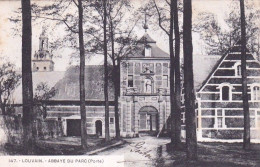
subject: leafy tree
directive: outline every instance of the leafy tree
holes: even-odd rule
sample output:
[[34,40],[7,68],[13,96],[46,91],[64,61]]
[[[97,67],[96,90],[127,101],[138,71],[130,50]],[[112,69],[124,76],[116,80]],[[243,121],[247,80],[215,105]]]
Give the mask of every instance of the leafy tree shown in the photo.
[[44,120],[47,116],[47,105],[46,101],[50,100],[51,98],[55,96],[56,92],[55,88],[50,88],[46,82],[40,82],[36,87],[34,97],[34,103],[35,107],[37,107],[39,112],[34,114],[37,117],[42,117]]
[[12,94],[12,93],[19,84],[20,84],[19,81],[21,77],[21,75],[17,73],[15,69],[15,65],[9,62],[5,63],[0,66],[0,105],[2,112],[3,115],[10,114],[6,112],[6,107],[11,103],[10,98]]
[[[238,5],[236,2],[232,2],[230,13],[228,15],[224,20],[225,24],[222,25],[218,22],[217,17],[213,13],[207,12],[200,13],[198,18],[196,20],[194,26],[194,31],[199,33],[206,45],[206,50],[208,54],[217,55],[221,55],[225,54],[227,50],[240,40],[241,36],[240,37],[241,31],[241,22],[239,13],[238,9]],[[249,0],[246,4],[247,12],[245,13],[246,27],[247,32],[246,37],[248,48],[251,52],[258,56],[260,52],[260,45],[259,41],[260,29],[258,23],[260,16],[260,10],[254,7],[254,3],[249,3]]]
[[187,146],[186,154],[188,159],[191,160],[197,160],[197,147],[196,126],[195,104],[194,79],[193,70],[193,55],[192,34],[192,1],[190,0],[184,0],[184,7],[183,28],[183,40],[184,62],[184,86],[185,108],[185,115],[186,121],[185,119],[186,127],[186,148]]

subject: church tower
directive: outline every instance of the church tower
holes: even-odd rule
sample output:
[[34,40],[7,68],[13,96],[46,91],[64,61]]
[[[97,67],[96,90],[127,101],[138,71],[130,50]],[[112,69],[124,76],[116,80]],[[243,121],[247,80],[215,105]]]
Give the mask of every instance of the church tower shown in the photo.
[[49,51],[48,46],[48,38],[45,34],[45,31],[43,31],[39,38],[39,50],[36,52],[35,53],[32,59],[32,71],[35,72],[45,72],[53,71],[54,69],[54,63],[52,59],[53,57],[52,53]]

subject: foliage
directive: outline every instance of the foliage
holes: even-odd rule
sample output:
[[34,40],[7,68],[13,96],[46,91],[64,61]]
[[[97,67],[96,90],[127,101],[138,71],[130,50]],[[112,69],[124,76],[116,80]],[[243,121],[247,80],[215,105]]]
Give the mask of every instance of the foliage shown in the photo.
[[[194,27],[194,31],[199,33],[201,37],[206,44],[207,45],[206,49],[208,54],[215,55],[222,55],[233,45],[240,40],[241,29],[240,28],[241,22],[240,17],[239,8],[237,3],[233,2],[230,12],[225,20],[224,18],[225,24],[221,25],[217,18],[213,13],[207,12],[200,13],[199,16],[195,22]],[[258,23],[260,16],[260,10],[255,8],[254,8],[253,4],[248,2],[246,6],[246,21],[247,45],[249,50],[254,54],[259,55],[260,51],[260,42],[259,44],[260,29]]]
[[5,113],[7,105],[11,103],[11,99],[10,98],[12,94],[16,87],[20,84],[19,81],[21,77],[21,75],[17,73],[15,69],[15,65],[9,62],[5,63],[0,66],[0,106],[2,110],[2,114],[8,114],[6,113]]
[[35,116],[38,117],[43,117],[45,119],[47,116],[47,106],[46,101],[51,99],[51,98],[55,96],[56,92],[57,92],[55,88],[50,88],[46,82],[42,82],[38,84],[35,90],[34,98],[34,102],[36,111]]

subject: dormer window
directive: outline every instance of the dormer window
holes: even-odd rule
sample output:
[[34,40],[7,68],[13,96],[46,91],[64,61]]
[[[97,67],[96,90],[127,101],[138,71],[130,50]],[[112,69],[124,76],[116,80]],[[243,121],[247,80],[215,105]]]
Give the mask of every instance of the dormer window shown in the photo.
[[237,62],[233,67],[235,71],[235,76],[241,77],[240,76],[242,75],[241,64],[240,62]]
[[151,57],[151,47],[149,46],[145,46],[145,57]]
[[220,100],[223,101],[228,101],[232,100],[232,86],[228,83],[222,83],[218,88],[220,91]]
[[223,86],[221,92],[222,90],[222,100],[224,101],[228,101],[230,98],[230,87],[228,86]]
[[252,84],[251,89],[251,100],[254,101],[259,101],[260,99],[260,85],[258,84]]

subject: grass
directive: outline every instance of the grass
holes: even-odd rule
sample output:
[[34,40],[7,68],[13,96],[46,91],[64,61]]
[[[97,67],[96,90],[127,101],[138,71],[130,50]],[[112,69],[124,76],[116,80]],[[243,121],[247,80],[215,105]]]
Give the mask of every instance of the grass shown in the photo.
[[169,164],[165,164],[162,166],[170,166],[183,167],[190,166],[203,167],[207,166],[212,167],[241,167],[256,166],[260,166],[260,144],[251,144],[251,149],[249,150],[243,150],[242,147],[242,143],[220,143],[214,142],[216,143],[198,143],[198,161],[187,161],[186,156],[185,150],[171,151],[169,151],[171,156],[170,159],[174,159],[175,161],[173,163]]
[[[52,138],[44,140],[37,140],[35,148],[35,155],[82,155],[87,153],[88,152],[102,148],[116,143],[120,141],[119,140],[113,139],[108,142],[105,142],[105,139],[102,139],[94,137],[89,137],[87,141],[88,145],[88,146],[87,150],[83,150],[81,146],[80,138],[78,137],[64,137],[60,138],[56,138],[58,139]],[[23,150],[20,145],[6,144],[3,151],[2,152],[8,155],[23,155]]]

